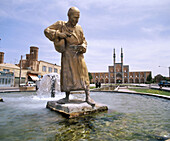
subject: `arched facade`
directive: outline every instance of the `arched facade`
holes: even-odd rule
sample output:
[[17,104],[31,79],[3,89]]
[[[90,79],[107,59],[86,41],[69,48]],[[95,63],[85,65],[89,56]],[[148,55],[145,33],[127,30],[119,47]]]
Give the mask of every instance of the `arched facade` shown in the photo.
[[116,57],[115,50],[114,48],[113,61],[113,66],[108,66],[108,72],[97,72],[91,73],[93,77],[93,80],[90,81],[93,83],[97,82],[95,81],[100,81],[102,83],[145,83],[148,75],[152,72],[150,71],[142,71],[130,72],[129,69],[129,65],[124,65],[123,62],[123,49],[121,49],[121,61],[120,63],[116,63]]

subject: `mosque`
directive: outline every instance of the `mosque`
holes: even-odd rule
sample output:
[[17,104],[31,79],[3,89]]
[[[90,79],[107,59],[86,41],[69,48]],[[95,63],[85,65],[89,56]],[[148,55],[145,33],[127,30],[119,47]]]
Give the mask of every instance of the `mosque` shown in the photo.
[[116,57],[115,50],[114,48],[113,59],[113,66],[108,66],[108,72],[91,72],[92,77],[91,82],[92,83],[100,82],[103,83],[135,83],[145,83],[147,81],[147,77],[151,74],[151,71],[140,71],[130,72],[129,69],[129,65],[124,65],[123,60],[123,50],[121,47],[121,63],[116,63]]

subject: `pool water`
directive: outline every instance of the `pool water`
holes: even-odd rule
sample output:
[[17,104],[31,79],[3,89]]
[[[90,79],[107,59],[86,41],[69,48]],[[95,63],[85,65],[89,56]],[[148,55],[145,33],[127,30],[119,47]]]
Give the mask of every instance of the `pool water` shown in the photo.
[[[33,92],[31,93],[26,92],[24,93],[0,93],[0,97],[2,97],[5,102],[0,102],[0,141],[18,141],[22,140],[27,141],[66,141],[64,140],[75,141],[79,140],[82,141],[103,141],[108,140],[115,141],[119,140],[126,141],[124,140],[141,141],[162,141],[170,139],[170,102],[169,100],[153,97],[130,94],[111,93],[109,92],[92,92],[91,97],[96,101],[107,105],[109,109],[107,112],[97,113],[99,114],[93,114],[74,119],[66,119],[59,114],[46,108],[47,101],[55,99],[49,98],[41,98]],[[71,98],[84,98],[84,94],[74,94]],[[56,95],[57,100],[65,95]]]

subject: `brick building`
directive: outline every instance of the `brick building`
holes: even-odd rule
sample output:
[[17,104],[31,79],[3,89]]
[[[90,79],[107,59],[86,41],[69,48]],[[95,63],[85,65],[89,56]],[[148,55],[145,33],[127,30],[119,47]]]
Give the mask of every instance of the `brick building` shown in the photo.
[[129,65],[124,65],[123,60],[123,50],[121,47],[121,61],[120,63],[116,63],[116,57],[115,50],[114,48],[113,61],[113,66],[108,66],[108,72],[95,72],[91,73],[92,76],[91,83],[96,83],[97,81],[103,83],[145,83],[147,79],[148,75],[152,74],[151,73],[151,71],[140,71],[130,72],[129,69]]
[[21,59],[19,64],[18,65],[19,67],[22,66],[22,70],[27,70],[27,77],[28,75],[27,80],[30,81],[28,80],[32,81],[36,81],[40,79],[37,77],[41,77],[45,74],[52,73],[59,73],[60,75],[61,66],[54,64],[44,61],[40,60],[39,62],[38,57],[38,52],[39,48],[37,47],[31,46],[30,49],[30,53],[28,54],[26,54],[26,59]]
[[44,61],[40,60],[39,62],[38,57],[38,51],[39,49],[40,48],[31,46],[30,49],[30,53],[28,54],[26,54],[26,59],[22,59],[23,55],[21,57],[19,64],[14,64],[4,63],[4,52],[0,52],[0,87],[7,87],[18,86],[20,80],[20,83],[24,83],[28,81],[36,81],[45,74],[52,73],[56,73],[60,74],[61,66]]

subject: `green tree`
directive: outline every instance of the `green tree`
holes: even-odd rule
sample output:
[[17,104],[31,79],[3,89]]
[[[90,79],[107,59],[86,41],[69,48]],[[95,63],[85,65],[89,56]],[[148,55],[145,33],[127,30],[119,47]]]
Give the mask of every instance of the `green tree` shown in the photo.
[[88,72],[90,82],[91,84],[91,81],[93,78],[90,72]]
[[151,72],[147,77],[147,82],[150,83],[152,82],[152,77]]
[[164,77],[160,74],[156,75],[154,78],[154,82],[157,83],[158,83],[162,80],[164,80]]

